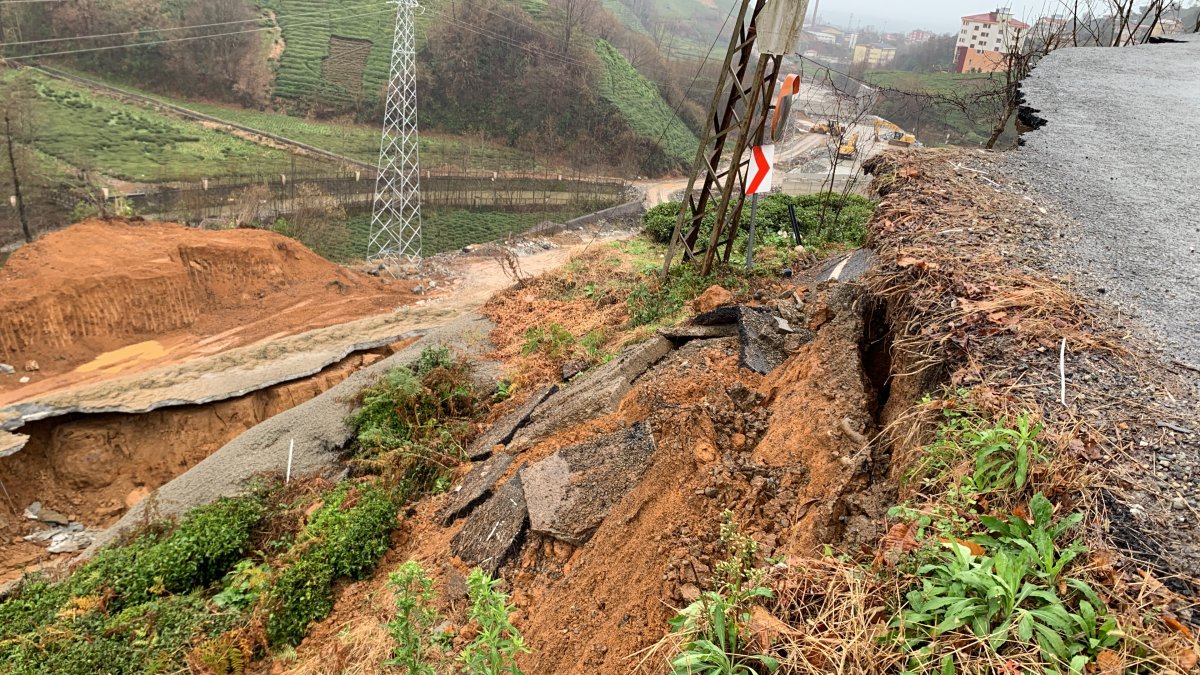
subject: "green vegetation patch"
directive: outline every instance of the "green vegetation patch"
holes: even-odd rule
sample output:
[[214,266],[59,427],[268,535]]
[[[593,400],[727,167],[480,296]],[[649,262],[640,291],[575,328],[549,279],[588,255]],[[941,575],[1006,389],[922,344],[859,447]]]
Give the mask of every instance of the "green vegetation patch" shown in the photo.
[[342,483],[324,496],[322,505],[301,532],[266,594],[267,618],[267,634],[272,644],[298,644],[303,638],[310,623],[325,617],[333,608],[332,582],[340,578],[362,579],[371,572],[389,545],[390,535],[396,524],[397,506],[390,493],[381,486],[367,482],[358,484]]
[[[286,152],[252,143],[221,132],[206,129],[199,124],[175,119],[147,107],[127,104],[68,83],[35,75],[38,98],[35,104],[37,150],[54,159],[72,166],[131,181],[153,183],[176,181],[193,181],[226,175],[269,173],[288,170],[298,161],[300,166],[307,166],[307,160],[298,160]],[[15,75],[0,73],[0,85]]]
[[[827,192],[797,196],[774,193],[760,200],[757,208],[756,245],[793,246],[788,207],[794,207],[803,244],[810,248],[823,248],[831,244],[863,245],[866,238],[866,226],[875,209],[876,203],[862,196]],[[657,242],[667,243],[675,227],[681,204],[677,202],[667,202],[651,208],[643,217],[644,232]],[[740,226],[743,230],[734,250],[744,250],[744,231],[750,222],[750,207],[747,203],[741,213]],[[711,213],[702,224],[700,237],[705,240],[711,233],[714,218]]]
[[689,165],[693,159],[699,142],[695,135],[673,114],[673,110],[662,97],[655,85],[642,75],[610,44],[603,40],[596,40],[596,52],[605,67],[598,84],[600,95],[620,111],[632,129],[655,142],[662,136],[661,144],[668,159],[679,165]]
[[53,583],[35,579],[26,583],[15,596],[0,603],[0,660],[14,673],[158,672],[180,667],[192,642],[219,634],[236,624],[238,615],[224,612],[208,603],[207,586],[222,577],[233,564],[247,553],[252,532],[265,516],[265,491],[245,497],[221,500],[193,511],[175,527],[161,526],[150,528],[125,545],[104,549],[63,582]]
[[[544,211],[510,212],[447,208],[424,208],[422,215],[422,254],[428,256],[442,252],[456,250],[467,245],[501,240],[510,235],[523,233],[544,222],[561,223],[591,212],[592,205],[582,205],[578,208]],[[321,253],[338,262],[367,258],[371,219],[369,213],[351,216],[347,224],[351,235],[342,245]]]

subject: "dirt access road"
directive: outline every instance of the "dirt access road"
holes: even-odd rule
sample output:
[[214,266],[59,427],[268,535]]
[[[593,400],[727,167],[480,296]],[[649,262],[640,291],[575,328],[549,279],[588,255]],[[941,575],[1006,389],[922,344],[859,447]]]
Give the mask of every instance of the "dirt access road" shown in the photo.
[[1180,44],[1143,45],[1118,49],[1063,49],[1048,55],[1022,85],[1030,115],[1046,122],[1041,128],[1023,135],[1024,147],[1010,156],[1020,175],[1038,192],[1081,224],[1067,234],[1066,257],[1051,256],[1050,263],[1065,273],[1075,275],[1080,291],[1105,298],[1124,312],[1143,319],[1177,348],[1176,359],[1200,366],[1200,205],[1200,136],[1196,132],[1196,111],[1200,109],[1200,36],[1174,36],[1190,41]]

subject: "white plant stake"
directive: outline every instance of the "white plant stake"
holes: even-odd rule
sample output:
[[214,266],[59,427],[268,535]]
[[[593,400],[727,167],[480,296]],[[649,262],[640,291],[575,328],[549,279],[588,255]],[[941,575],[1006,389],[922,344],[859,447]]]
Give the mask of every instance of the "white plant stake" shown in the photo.
[[1065,371],[1065,352],[1067,341],[1065,337],[1062,340],[1060,347],[1060,361],[1059,365],[1060,375],[1060,402],[1064,407],[1066,404],[1066,394]]
[[285,485],[290,483],[290,477],[292,466],[294,447],[294,438],[290,439],[285,481]]

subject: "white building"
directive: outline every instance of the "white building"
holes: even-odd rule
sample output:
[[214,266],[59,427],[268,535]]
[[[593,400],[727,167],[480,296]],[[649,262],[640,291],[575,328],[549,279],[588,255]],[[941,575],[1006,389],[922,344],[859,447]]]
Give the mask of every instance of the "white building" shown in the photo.
[[1004,69],[1004,57],[1016,40],[1023,39],[1024,32],[1029,29],[1029,25],[1013,18],[1009,8],[1001,8],[991,12],[962,17],[962,25],[956,42],[955,65],[956,72],[991,72]]

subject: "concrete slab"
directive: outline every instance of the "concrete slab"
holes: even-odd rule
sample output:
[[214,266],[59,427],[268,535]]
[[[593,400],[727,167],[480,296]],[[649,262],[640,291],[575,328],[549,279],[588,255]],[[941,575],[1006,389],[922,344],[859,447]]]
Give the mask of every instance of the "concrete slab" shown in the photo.
[[621,399],[630,389],[634,381],[674,349],[671,341],[657,335],[649,341],[630,347],[612,361],[594,370],[581,380],[574,382],[549,398],[535,410],[528,424],[517,432],[508,448],[509,452],[516,454],[532,446],[542,439],[585,420],[595,418],[615,410]]
[[[159,517],[177,515],[222,497],[240,495],[251,477],[266,473],[282,475],[286,468],[290,443],[294,440],[292,475],[299,476],[337,472],[341,467],[341,453],[351,440],[353,432],[346,424],[346,418],[352,412],[356,395],[389,369],[413,363],[429,344],[444,344],[469,355],[476,361],[483,362],[483,354],[491,349],[485,341],[470,340],[466,336],[488,334],[492,323],[479,315],[467,314],[444,325],[430,330],[422,340],[356,373],[323,394],[267,420],[234,439],[192,468],[156,490],[156,510]],[[143,520],[144,500],[129,510],[115,525],[97,536],[89,554],[127,528],[137,527]],[[476,370],[480,372],[492,369],[488,366]]]
[[523,478],[531,530],[578,546],[587,542],[614,506],[638,483],[649,467],[655,450],[655,444],[649,427],[642,422],[619,432],[605,435],[558,451],[524,470]]

